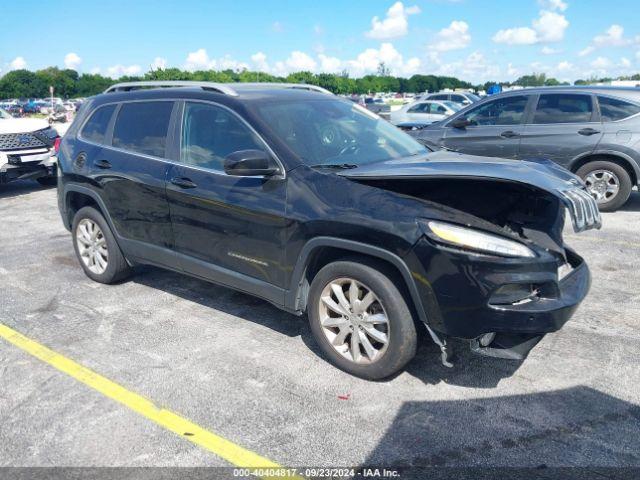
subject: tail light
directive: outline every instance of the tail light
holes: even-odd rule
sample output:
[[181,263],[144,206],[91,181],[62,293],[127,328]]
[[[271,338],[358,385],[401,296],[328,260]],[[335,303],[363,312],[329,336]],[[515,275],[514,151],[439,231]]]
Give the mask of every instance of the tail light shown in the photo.
[[58,137],[54,140],[54,145],[53,145],[55,153],[58,154],[60,147],[61,139],[62,138]]

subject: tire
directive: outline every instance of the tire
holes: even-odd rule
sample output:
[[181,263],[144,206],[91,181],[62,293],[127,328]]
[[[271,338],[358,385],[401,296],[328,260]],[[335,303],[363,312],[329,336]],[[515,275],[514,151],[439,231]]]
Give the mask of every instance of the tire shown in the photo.
[[[584,180],[589,190],[596,198],[600,211],[605,212],[611,212],[616,210],[626,203],[631,193],[632,187],[632,182],[629,173],[620,165],[609,161],[600,160],[590,162],[584,165],[577,170],[576,174]],[[602,194],[602,190],[597,191],[597,182],[601,180],[602,189],[607,185],[606,178],[610,178],[610,182],[614,182],[618,185],[618,189],[617,193],[609,198]],[[596,180],[596,183],[591,181]]]
[[57,177],[55,176],[43,176],[45,177],[40,177],[35,180],[41,185],[50,187],[58,185],[57,184]]
[[[350,260],[332,262],[320,270],[311,283],[307,305],[307,311],[311,329],[316,341],[329,362],[346,372],[358,377],[370,380],[379,380],[397,373],[416,355],[417,335],[414,321],[409,307],[405,298],[395,285],[383,264],[372,263]],[[323,298],[329,296],[335,306],[341,307],[332,284],[342,290],[344,299],[353,309],[347,317],[328,307]],[[355,282],[358,292],[355,296],[358,302],[364,301],[368,291],[376,298],[363,312],[361,303],[350,303],[350,286]],[[355,339],[365,337],[369,344],[366,349],[364,340],[356,345],[357,353],[352,353],[354,345],[352,341],[355,332],[359,335]],[[387,318],[387,323],[379,323],[383,317]],[[377,330],[374,336],[370,335],[372,329]],[[371,348],[377,352],[370,356]],[[377,342],[385,338],[387,343]],[[335,322],[340,325],[332,327]],[[339,344],[335,348],[332,343]]]
[[[87,276],[97,282],[107,284],[115,283],[127,277],[131,273],[131,269],[121,251],[106,221],[100,212],[94,208],[89,206],[82,208],[75,214],[72,225],[72,233],[74,249],[79,262]],[[79,248],[84,242],[85,248],[90,245],[93,249],[83,256]],[[85,234],[95,232],[95,243],[92,244],[92,240],[87,240],[92,236]],[[97,261],[95,256],[99,254],[104,263]],[[99,230],[91,229],[92,224]],[[86,241],[79,240],[79,236]],[[100,244],[100,248],[95,247]],[[93,268],[91,265],[93,259]],[[104,253],[106,248],[106,256]]]

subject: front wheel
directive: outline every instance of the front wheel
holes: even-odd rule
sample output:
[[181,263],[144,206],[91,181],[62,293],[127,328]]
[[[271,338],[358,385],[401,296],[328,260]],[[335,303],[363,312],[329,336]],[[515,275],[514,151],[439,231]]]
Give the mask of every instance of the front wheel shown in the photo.
[[317,273],[311,284],[307,309],[311,329],[317,342],[330,362],[342,370],[359,377],[372,380],[382,379],[398,372],[414,357],[416,351],[417,335],[411,312],[402,294],[382,266],[351,261],[337,261],[326,266]]
[[600,211],[607,212],[615,211],[627,201],[631,193],[632,187],[632,181],[627,171],[621,166],[615,163],[607,161],[593,161],[584,165],[577,170],[576,174],[583,179],[590,194],[596,199]]

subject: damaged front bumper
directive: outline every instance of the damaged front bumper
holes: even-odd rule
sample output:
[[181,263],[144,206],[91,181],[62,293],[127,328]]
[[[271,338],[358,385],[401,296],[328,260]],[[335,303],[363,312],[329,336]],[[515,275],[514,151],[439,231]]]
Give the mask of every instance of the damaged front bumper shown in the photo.
[[566,260],[551,252],[540,250],[536,258],[504,258],[461,251],[434,244],[426,238],[421,238],[408,257],[430,328],[446,336],[476,341],[477,353],[492,354],[506,358],[515,358],[526,354],[528,350],[511,357],[511,352],[501,356],[486,349],[493,345],[480,345],[479,339],[488,334],[496,334],[490,343],[501,342],[510,348],[525,342],[531,349],[544,334],[559,330],[570,318],[589,291],[591,279],[588,267],[582,258],[570,249],[566,249]]

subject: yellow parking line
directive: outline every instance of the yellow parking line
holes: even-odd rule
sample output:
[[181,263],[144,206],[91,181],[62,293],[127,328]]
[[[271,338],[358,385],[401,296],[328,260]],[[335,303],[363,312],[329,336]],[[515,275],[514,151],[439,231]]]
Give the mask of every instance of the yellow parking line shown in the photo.
[[69,359],[32,340],[7,326],[0,324],[0,337],[33,356],[62,372],[83,383],[94,390],[114,400],[163,427],[200,446],[238,467],[244,468],[275,469],[282,468],[277,464],[220,436],[206,430],[185,418],[165,409],[159,408],[150,401],[142,396],[130,391],[116,383]]

